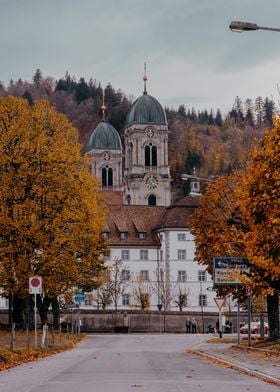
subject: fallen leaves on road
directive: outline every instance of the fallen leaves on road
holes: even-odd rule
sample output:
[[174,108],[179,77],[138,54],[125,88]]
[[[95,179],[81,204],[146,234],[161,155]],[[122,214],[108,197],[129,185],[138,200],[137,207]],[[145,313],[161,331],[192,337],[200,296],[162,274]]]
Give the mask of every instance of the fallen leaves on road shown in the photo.
[[[45,357],[50,356],[59,352],[68,350],[73,348],[81,341],[86,337],[83,335],[67,335],[67,338],[63,339],[63,343],[43,349],[39,347],[35,349],[34,347],[27,348],[25,347],[19,347],[12,350],[7,348],[3,349],[0,349],[0,371],[9,369],[10,368]],[[31,369],[32,367],[28,368]],[[19,332],[16,333],[19,334]]]

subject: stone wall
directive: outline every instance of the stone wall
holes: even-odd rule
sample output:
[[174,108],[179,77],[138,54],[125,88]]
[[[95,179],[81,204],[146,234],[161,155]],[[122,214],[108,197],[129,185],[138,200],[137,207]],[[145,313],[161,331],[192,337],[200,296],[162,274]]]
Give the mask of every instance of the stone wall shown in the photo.
[[[171,312],[145,311],[128,311],[124,312],[88,310],[80,309],[75,309],[62,310],[61,319],[63,329],[71,330],[79,325],[79,318],[81,330],[87,332],[98,332],[109,333],[114,332],[116,326],[123,327],[128,327],[129,333],[157,333],[161,332],[172,333],[186,333],[186,320],[193,318],[196,320],[198,333],[207,332],[207,326],[210,324],[215,325],[219,313],[205,313],[203,314],[195,312]],[[0,310],[0,326],[8,325],[8,312],[5,310]],[[232,323],[233,328],[233,332],[236,332],[236,313],[233,312],[224,316]],[[241,321],[247,323],[247,312],[241,312]],[[257,318],[260,316],[254,314],[252,318]],[[49,318],[51,322],[51,312]]]

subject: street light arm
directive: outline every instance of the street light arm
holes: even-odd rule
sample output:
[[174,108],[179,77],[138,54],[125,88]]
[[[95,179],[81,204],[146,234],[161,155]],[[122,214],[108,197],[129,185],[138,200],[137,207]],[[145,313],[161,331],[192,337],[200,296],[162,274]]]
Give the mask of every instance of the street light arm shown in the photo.
[[230,29],[234,32],[253,31],[261,29],[262,30],[276,31],[280,32],[280,28],[276,28],[260,26],[254,23],[249,22],[233,21],[232,21],[229,26]]
[[275,31],[280,32],[280,28],[274,28],[270,27],[258,26],[259,29],[264,30]]

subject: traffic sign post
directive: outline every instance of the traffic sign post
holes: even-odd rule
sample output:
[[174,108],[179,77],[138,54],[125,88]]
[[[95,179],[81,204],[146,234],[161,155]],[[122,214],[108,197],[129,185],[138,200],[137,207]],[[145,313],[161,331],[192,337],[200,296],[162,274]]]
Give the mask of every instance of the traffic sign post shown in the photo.
[[37,347],[37,294],[41,294],[42,292],[42,277],[38,276],[34,276],[29,278],[29,292],[30,294],[34,294],[34,345],[36,349]]
[[218,298],[214,298],[214,300],[219,310],[219,337],[222,338],[222,308],[224,305],[226,301],[226,298],[222,297],[216,297]]
[[253,292],[252,287],[248,286],[246,286],[246,292],[248,300],[248,347],[252,346],[251,345],[251,299]]

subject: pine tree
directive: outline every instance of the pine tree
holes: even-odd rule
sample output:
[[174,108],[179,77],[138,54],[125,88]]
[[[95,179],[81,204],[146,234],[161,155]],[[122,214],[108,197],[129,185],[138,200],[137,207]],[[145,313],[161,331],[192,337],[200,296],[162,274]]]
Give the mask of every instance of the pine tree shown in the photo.
[[273,126],[273,118],[275,106],[274,102],[266,97],[263,106],[263,117],[264,123],[271,127]]
[[39,89],[41,85],[43,79],[41,70],[39,69],[38,68],[33,76],[32,81],[33,79],[33,84],[35,88]]
[[255,103],[255,107],[256,125],[259,127],[261,127],[263,123],[263,100],[260,96],[256,98]]
[[90,98],[91,94],[91,93],[90,89],[84,78],[82,76],[79,81],[75,89],[75,98],[78,104]]
[[216,116],[215,115],[215,120],[214,120],[216,125],[218,126],[222,126],[223,124],[222,116],[221,113],[220,109],[217,109]]

